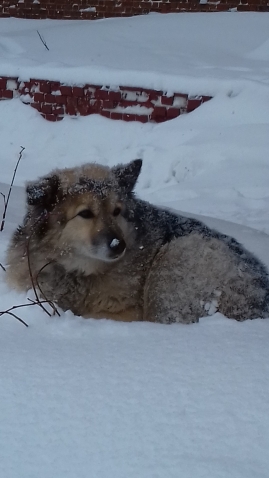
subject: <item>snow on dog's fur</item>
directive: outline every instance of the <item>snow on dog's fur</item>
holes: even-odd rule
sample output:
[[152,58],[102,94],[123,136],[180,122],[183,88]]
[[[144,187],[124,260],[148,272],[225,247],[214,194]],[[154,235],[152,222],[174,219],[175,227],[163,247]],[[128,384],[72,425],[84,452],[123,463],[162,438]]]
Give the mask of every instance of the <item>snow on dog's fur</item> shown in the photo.
[[141,169],[142,161],[136,160],[127,165],[120,165],[111,169],[97,164],[88,164],[71,169],[56,170],[46,177],[28,185],[26,190],[28,209],[22,226],[15,232],[8,251],[8,278],[11,285],[21,290],[27,290],[32,286],[27,257],[28,253],[33,278],[38,284],[45,298],[54,301],[64,310],[71,309],[74,313],[85,317],[108,318],[125,321],[144,320],[166,323],[177,322],[188,323],[198,321],[199,317],[219,311],[229,317],[239,320],[269,316],[269,284],[267,271],[263,265],[234,239],[210,229],[202,223],[194,219],[182,217],[156,207],[135,197],[133,190]]

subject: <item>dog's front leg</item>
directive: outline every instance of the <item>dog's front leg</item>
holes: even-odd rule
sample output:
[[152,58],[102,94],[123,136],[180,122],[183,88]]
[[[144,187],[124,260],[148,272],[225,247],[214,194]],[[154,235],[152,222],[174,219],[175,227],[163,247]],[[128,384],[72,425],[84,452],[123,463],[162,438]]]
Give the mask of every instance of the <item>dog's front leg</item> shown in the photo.
[[163,246],[155,258],[146,281],[144,299],[144,316],[142,320],[169,324],[172,323],[184,323],[186,324],[198,322],[200,317],[204,315],[201,303],[191,285],[189,278],[184,277],[184,267],[180,263],[180,258],[177,253],[177,249],[172,242]]

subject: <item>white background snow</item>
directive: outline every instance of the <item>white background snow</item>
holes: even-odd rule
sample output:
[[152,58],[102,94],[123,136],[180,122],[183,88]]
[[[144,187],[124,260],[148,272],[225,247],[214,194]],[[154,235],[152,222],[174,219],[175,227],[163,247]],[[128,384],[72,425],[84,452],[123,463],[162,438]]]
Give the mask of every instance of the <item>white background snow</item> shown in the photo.
[[[127,324],[108,321],[83,320],[67,312],[59,318],[49,318],[37,307],[20,310],[19,314],[29,325],[28,329],[7,315],[0,320],[0,476],[4,478],[182,478],[268,478],[269,474],[269,359],[268,347],[269,321],[260,320],[237,323],[217,314],[191,326],[138,323]],[[54,168],[95,161],[110,165],[140,157],[145,161],[136,193],[144,199],[188,213],[207,216],[207,223],[239,238],[268,265],[269,197],[269,14],[210,14],[151,15],[127,19],[111,19],[92,22],[40,21],[0,19],[0,75],[53,79],[72,84],[89,83],[142,86],[192,94],[207,94],[215,97],[192,113],[162,124],[123,123],[98,116],[67,118],[56,124],[47,122],[33,109],[17,100],[0,102],[0,191],[6,193],[21,146],[25,147],[13,190],[5,228],[0,235],[0,262],[5,265],[5,250],[11,233],[21,220],[24,209],[23,183]],[[27,301],[26,295],[10,291],[4,281],[4,273],[0,268],[0,310]],[[40,41],[36,29],[42,34],[50,49],[46,50]]]

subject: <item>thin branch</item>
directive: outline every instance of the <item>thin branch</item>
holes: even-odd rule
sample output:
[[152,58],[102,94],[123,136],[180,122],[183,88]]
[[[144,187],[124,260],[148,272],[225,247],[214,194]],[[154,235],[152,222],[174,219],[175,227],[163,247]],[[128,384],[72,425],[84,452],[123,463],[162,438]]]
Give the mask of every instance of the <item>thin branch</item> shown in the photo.
[[0,228],[0,232],[2,232],[4,228],[7,210],[11,193],[15,178],[16,174],[20,161],[22,157],[22,154],[25,149],[25,148],[21,146],[21,150],[19,154],[19,157],[16,164],[13,174],[9,189],[7,197],[7,199],[3,193],[0,194],[4,197],[4,211],[2,216],[2,220]]
[[57,314],[60,318],[60,314],[56,306],[52,301],[48,300],[40,285],[39,280],[39,274],[52,262],[48,262],[39,270],[36,276],[36,282],[39,290],[47,302],[49,303],[53,310],[55,314]]
[[5,314],[9,315],[13,317],[17,320],[23,324],[27,327],[28,327],[28,324],[25,322],[19,317],[15,314],[11,312],[4,312],[2,313],[1,314],[1,315]]
[[5,273],[6,271],[6,270],[4,266],[0,263],[0,267],[2,268]]
[[12,316],[18,320],[22,323],[27,327],[28,327],[28,324],[22,320],[22,319],[12,312],[13,311],[20,308],[30,307],[31,306],[37,305],[39,306],[49,302],[46,300],[38,301],[38,302],[28,298],[28,299],[30,303],[22,304],[13,306],[9,308],[4,311],[0,311],[0,317],[6,314]]
[[41,35],[38,30],[36,30],[38,34],[41,41],[47,50],[49,51],[49,49],[45,41]]
[[[30,259],[30,242],[32,237],[34,233],[34,227],[31,233],[27,242],[27,256],[28,268],[31,282],[34,292],[36,300],[36,302],[38,302],[40,306],[44,311],[45,313],[51,317],[51,313],[42,305],[42,301],[40,301],[36,288],[36,287],[32,271]],[[41,218],[40,216],[34,225],[35,226],[37,223]]]

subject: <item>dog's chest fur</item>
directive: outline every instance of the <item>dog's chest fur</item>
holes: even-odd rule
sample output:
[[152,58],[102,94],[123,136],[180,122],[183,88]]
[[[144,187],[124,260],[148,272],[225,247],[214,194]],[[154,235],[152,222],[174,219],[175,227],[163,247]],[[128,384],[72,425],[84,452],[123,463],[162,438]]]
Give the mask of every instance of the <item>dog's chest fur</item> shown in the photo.
[[105,318],[109,317],[118,320],[130,321],[143,319],[143,302],[145,281],[155,252],[149,255],[149,251],[137,249],[126,252],[126,256],[120,261],[109,267],[102,273],[88,275],[82,274],[77,271],[70,272],[66,272],[63,267],[58,264],[52,265],[40,279],[42,289],[47,297],[57,302],[59,306],[65,310],[71,309],[75,313],[84,317]]

